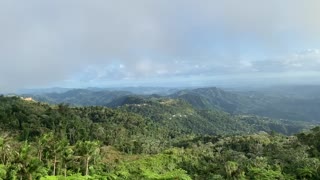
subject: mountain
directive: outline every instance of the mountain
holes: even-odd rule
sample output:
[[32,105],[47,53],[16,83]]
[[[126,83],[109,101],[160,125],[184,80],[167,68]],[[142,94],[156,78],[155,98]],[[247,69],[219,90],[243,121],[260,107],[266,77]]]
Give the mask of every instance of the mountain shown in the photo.
[[219,109],[230,113],[243,112],[244,112],[244,109],[249,108],[253,102],[249,97],[244,96],[230,92],[225,91],[221,89],[214,87],[210,87],[212,88],[201,88],[189,90],[185,90],[179,91],[171,95],[169,97],[183,99],[192,105],[196,108],[201,109]]
[[[126,179],[183,179],[187,180],[196,179],[319,179],[320,157],[319,147],[320,127],[291,136],[287,136],[277,133],[291,134],[311,128],[308,123],[278,120],[250,115],[234,115],[218,110],[198,110],[184,100],[153,96],[146,97],[129,95],[122,101],[123,105],[116,108],[108,108],[100,106],[92,106],[74,107],[63,104],[51,105],[21,98],[0,96],[0,173],[0,179]],[[85,94],[86,91],[79,91]]]
[[[306,123],[278,120],[249,115],[240,115],[234,116],[228,113],[218,110],[197,110],[189,104],[182,100],[166,98],[157,98],[153,97],[145,98],[128,96],[126,100],[127,104],[111,109],[112,108],[89,106],[91,107],[71,107],[61,104],[56,106],[52,106],[32,101],[28,101],[17,97],[0,97],[0,123],[3,130],[15,130],[23,132],[21,136],[34,136],[56,128],[62,123],[71,128],[79,127],[79,133],[85,129],[90,127],[101,128],[108,128],[108,131],[120,128],[123,124],[130,123],[134,123],[124,127],[138,132],[142,130],[133,130],[136,128],[141,128],[142,124],[148,127],[149,131],[144,133],[159,133],[173,137],[189,134],[214,135],[247,134],[262,131],[269,132],[273,131],[284,134],[292,134],[311,127],[311,124]],[[87,136],[90,130],[88,129],[83,135]],[[70,129],[64,129],[68,134]],[[102,135],[99,140],[104,140]],[[159,127],[159,129],[153,129],[151,128]]]
[[269,132],[273,131],[284,134],[294,134],[304,129],[308,129],[312,127],[313,124],[299,121],[292,121],[275,119],[253,115],[233,115],[223,111],[215,109],[209,110],[202,110],[194,108],[193,106],[183,100],[164,97],[159,98],[151,97],[146,98],[138,97],[128,97],[127,102],[117,108],[123,110],[133,113],[138,114],[155,122],[176,132],[203,134],[217,135],[228,134],[248,134],[261,131]]
[[53,87],[51,88],[47,88],[31,89],[21,89],[16,92],[19,94],[39,94],[56,93],[63,93],[74,89],[76,88],[65,88],[57,87]]
[[139,87],[125,87],[111,88],[107,88],[107,90],[114,91],[126,91],[130,92],[134,94],[141,95],[148,95],[155,94],[164,95],[168,95],[180,90],[182,88],[178,88],[160,87],[141,87],[137,86]]
[[263,94],[267,96],[276,97],[282,97],[298,99],[319,99],[320,97],[320,86],[318,85],[288,85],[286,86],[274,86],[266,88],[260,88],[254,89],[250,91],[240,91],[238,92],[245,93],[258,93]]
[[105,91],[124,91],[132,93],[132,94],[145,95],[157,94],[162,95],[169,95],[182,89],[184,88],[180,88],[160,87],[152,87],[137,86],[133,87],[97,87],[77,88],[64,88],[60,87],[44,88],[25,89],[21,89],[17,91],[17,94],[24,94],[41,95],[51,93],[64,93],[71,90],[76,90],[80,89],[92,91],[96,92]]
[[308,85],[304,86],[279,86],[253,90],[255,91],[245,91],[235,92],[240,95],[250,97],[256,103],[250,111],[248,111],[249,113],[271,117],[276,118],[288,119],[293,120],[300,120],[312,122],[320,122],[320,113],[318,109],[320,105],[320,86],[315,86]]
[[146,97],[135,95],[124,95],[126,96],[121,96],[112,100],[111,102],[105,105],[105,106],[109,107],[113,107],[113,108],[125,105],[142,104],[145,102],[146,102]]
[[[318,89],[320,93],[320,87],[316,86],[310,86],[300,87],[276,87],[268,89],[256,89],[243,91],[236,91],[224,90],[214,87],[181,90],[177,91],[172,89],[173,93],[168,95],[160,94],[139,94],[126,91],[114,91],[97,88],[83,89],[75,89],[60,93],[30,94],[20,95],[24,97],[31,97],[35,100],[42,102],[53,103],[53,104],[66,103],[77,106],[92,106],[97,105],[111,107],[117,107],[126,104],[138,104],[146,100],[154,98],[159,98],[180,99],[185,101],[190,104],[195,108],[199,110],[219,110],[234,114],[249,114],[268,117],[276,119],[282,119],[300,121],[319,122],[320,112],[318,108],[320,105],[320,96],[317,92]],[[140,91],[140,93],[145,92],[157,92],[152,90],[152,88],[147,88],[143,90],[151,90],[149,91]],[[141,88],[137,87],[137,91]]]
[[24,94],[20,96],[27,97],[32,97],[35,101],[45,102],[53,104],[66,103],[71,105],[92,106],[98,105],[102,106],[106,105],[116,98],[121,97],[132,94],[132,93],[125,91],[110,91],[106,90],[100,91],[94,91],[86,89],[76,89],[61,93],[49,93],[38,95],[40,94]]
[[[225,91],[218,88],[203,88],[188,90],[183,90],[173,94],[169,97],[182,99],[199,109],[219,109],[234,114],[253,114],[261,116],[265,116],[278,119],[297,120],[313,122],[320,122],[320,112],[317,107],[320,107],[320,97],[316,90],[317,88],[320,93],[320,88],[313,87],[311,90],[308,86],[306,87],[296,87],[291,89],[287,87],[282,89],[265,89],[257,91],[246,91],[242,92],[232,91]],[[288,92],[285,94],[286,88]]]

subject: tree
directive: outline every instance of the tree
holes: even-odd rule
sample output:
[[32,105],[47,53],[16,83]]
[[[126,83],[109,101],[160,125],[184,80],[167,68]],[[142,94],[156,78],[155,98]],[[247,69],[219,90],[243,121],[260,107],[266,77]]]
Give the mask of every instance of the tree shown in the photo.
[[78,141],[75,147],[76,151],[75,153],[83,158],[84,162],[85,169],[84,173],[87,177],[89,174],[89,166],[91,158],[99,155],[100,151],[99,146],[100,148],[100,143],[97,141]]
[[4,180],[6,178],[7,170],[6,166],[2,164],[0,164],[0,180]]
[[35,158],[31,151],[32,149],[30,145],[26,140],[21,146],[18,151],[14,152],[16,153],[15,159],[12,161],[11,168],[14,172],[18,172],[17,173],[21,180],[22,179],[27,179],[32,180],[33,178],[33,174],[38,172],[42,165],[38,158]]
[[7,165],[11,160],[13,153],[13,149],[11,144],[10,143],[10,137],[9,139],[6,135],[5,137],[0,137],[0,164]]
[[67,174],[67,171],[68,163],[70,163],[73,159],[74,150],[69,146],[65,147],[61,153],[61,162],[64,169],[64,175],[66,178]]

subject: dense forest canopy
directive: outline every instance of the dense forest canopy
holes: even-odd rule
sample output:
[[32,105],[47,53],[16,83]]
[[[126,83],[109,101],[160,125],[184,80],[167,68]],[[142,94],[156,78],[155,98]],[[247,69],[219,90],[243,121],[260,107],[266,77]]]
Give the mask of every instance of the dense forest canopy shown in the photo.
[[132,88],[132,91],[128,88],[116,90],[108,89],[75,89],[59,93],[36,93],[22,94],[23,97],[31,97],[38,101],[47,102],[51,104],[67,103],[76,106],[97,106],[116,107],[125,104],[130,104],[154,97],[160,97],[174,99],[180,99],[186,101],[196,109],[203,110],[219,110],[234,114],[251,114],[279,119],[283,119],[301,121],[305,121],[314,123],[318,121],[320,114],[318,110],[320,99],[318,93],[320,90],[320,86],[285,86],[283,87],[266,88],[250,90],[226,90],[214,87],[179,89],[165,90],[157,92],[161,95],[151,93],[156,91],[146,91],[150,89],[140,88],[142,93],[136,93],[139,88]]
[[[316,127],[309,131],[305,130],[313,126],[297,122],[278,120],[251,115],[234,115],[218,110],[200,110],[194,108],[184,100],[179,100],[155,97],[143,99],[132,98],[125,104],[114,109],[105,107],[94,106],[82,107],[72,107],[65,104],[51,105],[34,101],[26,101],[19,97],[10,97],[0,96],[0,179],[57,179],[61,178],[72,179],[319,179],[320,157],[319,143],[320,135],[320,128]],[[288,134],[299,133],[292,136]]]

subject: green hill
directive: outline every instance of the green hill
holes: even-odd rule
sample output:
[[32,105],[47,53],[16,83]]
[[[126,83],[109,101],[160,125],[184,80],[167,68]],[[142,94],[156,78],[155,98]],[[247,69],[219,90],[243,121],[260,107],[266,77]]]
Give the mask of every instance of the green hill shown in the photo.
[[231,113],[243,112],[244,109],[248,109],[252,106],[254,105],[252,100],[244,96],[243,96],[229,92],[213,87],[211,88],[201,88],[197,89],[187,90],[180,91],[171,95],[169,97],[183,99],[188,102],[195,107],[199,109],[218,109]]
[[82,106],[93,106],[98,105],[102,106],[107,104],[114,100],[114,99],[125,96],[129,95],[132,93],[125,91],[107,91],[109,90],[96,91],[85,89],[73,89],[75,90],[70,90],[66,92],[60,93],[35,94],[25,94],[20,96],[27,97],[31,97],[36,100],[38,101],[45,102],[52,104],[66,103],[71,105]]
[[175,131],[181,131],[185,133],[208,134],[214,135],[231,134],[248,134],[261,131],[270,132],[275,131],[284,134],[291,134],[296,133],[304,129],[309,129],[312,124],[304,122],[273,119],[265,117],[261,117],[254,115],[232,115],[229,113],[219,110],[206,110],[196,109],[184,100],[165,98],[149,98],[141,99],[141,96],[139,100],[134,103],[124,104],[118,108],[126,111],[135,113],[159,123],[159,124]]
[[[293,120],[300,121],[319,122],[320,112],[318,108],[320,105],[320,99],[315,94],[313,89],[311,95],[301,93],[301,88],[298,88],[298,92],[292,91],[285,95],[283,91],[276,91],[273,93],[268,93],[256,91],[234,92],[225,91],[217,88],[199,88],[201,89],[186,90],[180,91],[174,94],[170,95],[170,97],[175,98],[182,99],[186,101],[196,108],[209,110],[212,109],[219,109],[234,114],[252,114],[260,116],[266,116],[271,118]],[[291,95],[293,94],[299,94],[297,95]],[[305,90],[306,92],[310,91]]]
[[218,110],[199,110],[182,100],[152,96],[147,98],[131,97],[121,106],[114,109],[96,106],[80,107],[73,107],[62,104],[56,105],[50,105],[38,102],[24,100],[19,97],[8,97],[0,96],[0,179],[7,179],[150,179],[269,179],[318,179],[320,169],[319,128],[314,128],[310,132],[306,131],[295,136],[284,136],[275,132],[288,134],[296,133],[304,128],[311,128],[305,124],[289,121],[281,121],[249,115],[234,115]]

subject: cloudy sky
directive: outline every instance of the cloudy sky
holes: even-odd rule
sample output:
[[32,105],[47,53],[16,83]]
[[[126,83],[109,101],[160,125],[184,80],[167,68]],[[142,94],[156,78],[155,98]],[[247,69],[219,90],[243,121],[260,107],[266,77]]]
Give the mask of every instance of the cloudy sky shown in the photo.
[[16,0],[1,0],[0,8],[0,92],[25,88],[61,86],[66,87],[80,87],[97,86],[101,87],[120,86],[196,86],[201,85],[216,86],[257,83],[263,84],[274,83],[317,83],[320,78],[320,0],[270,0],[266,1],[248,0],[127,0],[58,0],[51,1],[41,0],[20,1]]

